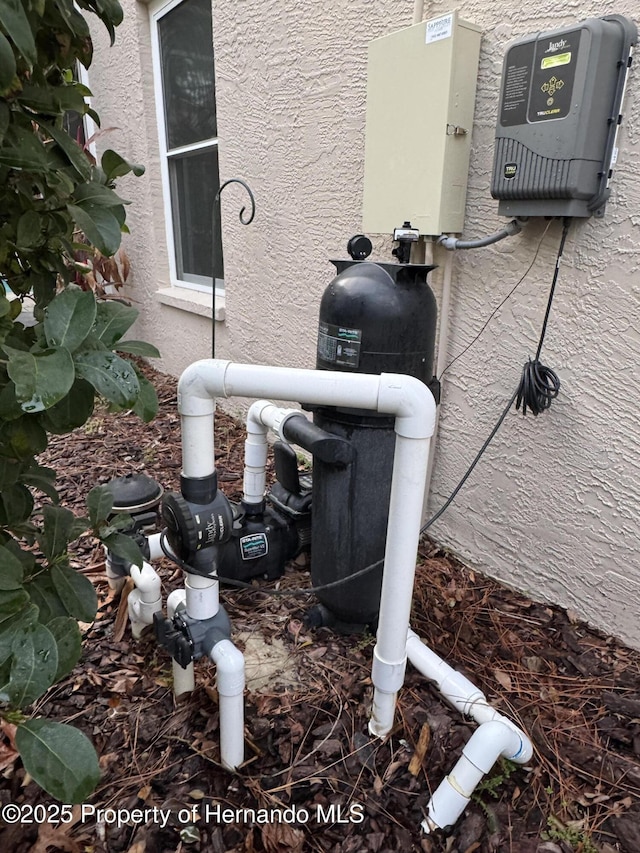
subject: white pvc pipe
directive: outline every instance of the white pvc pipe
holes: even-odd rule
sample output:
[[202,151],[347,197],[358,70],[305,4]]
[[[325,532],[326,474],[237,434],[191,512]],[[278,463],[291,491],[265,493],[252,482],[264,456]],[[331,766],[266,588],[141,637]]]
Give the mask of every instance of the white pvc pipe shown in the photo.
[[422,505],[429,450],[429,439],[412,439],[397,435],[394,460],[380,609],[372,675],[374,694],[369,730],[375,736],[384,737],[392,730],[397,692],[403,684],[406,665],[407,630],[409,622],[422,513]]
[[216,684],[219,698],[221,763],[229,769],[236,769],[244,760],[244,704],[245,672],[244,655],[228,640],[221,640],[211,650],[210,657],[216,665]]
[[[194,692],[195,688],[195,670],[193,661],[185,668],[172,659],[173,691],[176,698],[186,693]],[[167,614],[169,619],[173,619],[176,611],[185,607],[186,597],[186,591],[183,589],[177,589],[170,593],[167,599]]]
[[[160,559],[166,556],[160,544],[162,533],[155,533],[147,537],[147,542],[150,554],[150,560]],[[164,546],[172,555],[173,552],[165,535]]]
[[452,707],[464,716],[472,716],[472,709],[475,703],[479,701],[486,703],[486,699],[481,691],[463,675],[448,664],[420,640],[420,638],[409,628],[406,649],[408,658],[414,667],[430,681],[434,682],[439,692]]
[[215,578],[187,573],[185,579],[185,596],[186,609],[188,616],[197,620],[204,620],[214,617],[219,609],[219,583]]
[[519,763],[523,763],[523,743],[516,729],[499,720],[495,720],[482,724],[473,734],[463,749],[462,755],[451,772],[442,782],[431,798],[427,807],[427,817],[422,823],[423,830],[427,833],[453,825],[463,813],[476,787],[501,756]]
[[481,725],[490,722],[497,721],[512,729],[516,733],[522,744],[519,763],[527,763],[533,755],[533,745],[524,731],[490,705],[483,692],[461,673],[453,668],[422,642],[416,633],[409,628],[407,642],[407,655],[412,665],[429,680],[434,682],[439,692],[453,708]]
[[453,770],[443,781],[429,801],[427,817],[422,825],[425,832],[453,825],[461,815],[477,785],[501,755],[517,763],[525,764],[532,759],[533,745],[527,735],[510,720],[491,707],[482,691],[425,645],[410,628],[407,639],[407,657],[417,670],[435,684],[438,690],[448,703],[462,714],[473,719],[480,724],[464,748],[463,753]]
[[246,503],[253,504],[259,503],[263,500],[266,486],[266,467],[268,452],[267,432],[269,428],[282,438],[282,426],[287,419],[293,415],[304,414],[299,410],[279,408],[268,401],[260,400],[252,404],[248,411],[246,424],[247,430],[247,438],[245,442],[245,461],[243,487],[243,499]]
[[153,624],[153,615],[162,609],[161,592],[161,580],[159,576],[148,562],[144,561],[141,569],[131,564],[130,575],[135,585],[135,589],[131,591],[128,597],[128,613],[134,638],[139,639],[145,626]]

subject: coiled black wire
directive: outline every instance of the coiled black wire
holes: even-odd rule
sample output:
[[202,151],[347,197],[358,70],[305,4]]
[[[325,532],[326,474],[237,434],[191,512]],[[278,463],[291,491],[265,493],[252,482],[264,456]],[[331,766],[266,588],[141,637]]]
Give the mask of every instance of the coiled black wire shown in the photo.
[[563,252],[571,220],[566,217],[563,222],[563,229],[556,260],[555,268],[540,336],[535,359],[530,360],[524,365],[516,400],[516,409],[522,408],[523,416],[529,409],[535,417],[549,408],[553,400],[558,396],[560,389],[560,381],[555,371],[540,362],[540,356],[547,329],[548,322],[553,301]]

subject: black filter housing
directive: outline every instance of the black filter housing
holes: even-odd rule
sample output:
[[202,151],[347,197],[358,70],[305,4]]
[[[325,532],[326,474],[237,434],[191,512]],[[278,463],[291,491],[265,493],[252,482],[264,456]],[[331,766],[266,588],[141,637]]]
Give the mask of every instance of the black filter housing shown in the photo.
[[[427,265],[392,264],[350,260],[333,262],[339,273],[326,289],[321,301],[318,338],[317,368],[372,374],[399,373],[411,375],[428,384],[432,381],[437,314],[436,300],[427,282],[428,273],[435,267]],[[395,440],[393,417],[346,408],[323,407],[314,409],[314,423],[326,431],[348,440],[353,447],[353,461],[343,466],[329,464],[314,456],[313,484],[311,573],[314,587],[346,578],[384,557]],[[340,622],[354,624],[376,623],[379,608],[382,574],[381,566],[371,573],[317,594],[320,601]]]

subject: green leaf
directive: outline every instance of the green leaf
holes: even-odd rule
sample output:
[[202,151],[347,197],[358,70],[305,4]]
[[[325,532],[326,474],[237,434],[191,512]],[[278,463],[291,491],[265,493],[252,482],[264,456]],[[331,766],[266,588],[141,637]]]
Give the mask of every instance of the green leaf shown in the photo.
[[107,149],[104,153],[101,160],[101,166],[105,174],[108,181],[111,181],[118,177],[121,177],[131,172],[137,176],[141,176],[145,170],[143,166],[136,164],[131,164],[113,150]]
[[55,486],[56,474],[55,470],[47,467],[41,466],[34,462],[32,466],[23,474],[22,479],[23,483],[36,489],[48,496],[55,504],[59,501],[59,496]]
[[39,621],[45,624],[56,618],[69,618],[68,612],[60,598],[52,582],[49,572],[42,572],[25,584],[25,588],[28,594],[30,600],[37,610],[39,614]]
[[0,150],[0,165],[4,165],[14,170],[29,170],[45,174],[49,169],[47,151],[38,136],[31,130],[15,125],[10,125],[5,136],[4,144]]
[[84,233],[88,239],[101,253],[107,257],[114,255],[120,246],[121,238],[121,226],[115,212],[118,208],[108,208],[87,203],[82,205],[67,204],[67,209],[76,224]]
[[43,625],[38,624],[29,631],[17,636],[14,641],[10,680],[5,689],[13,706],[24,709],[45,693],[53,682],[58,666],[57,644],[51,632]]
[[0,4],[0,23],[5,31],[16,47],[30,65],[36,62],[37,54],[34,37],[25,11],[20,0],[3,0]]
[[63,152],[68,160],[84,181],[90,180],[91,168],[90,163],[88,158],[83,150],[65,130],[57,128],[51,125],[44,123],[40,125],[42,130],[52,138]]
[[21,406],[17,400],[16,395],[16,389],[13,382],[8,382],[0,393],[0,418],[6,421],[10,421],[22,417],[24,413]]
[[14,461],[0,457],[0,491],[1,491],[15,484],[21,476],[22,470],[22,466]]
[[48,306],[44,322],[44,331],[49,347],[64,347],[70,352],[74,352],[85,339],[93,327],[95,321],[97,309],[95,294],[77,289],[68,289],[55,296]]
[[75,373],[72,357],[64,346],[46,350],[40,353],[23,352],[4,345],[9,359],[7,370],[16,387],[16,397],[23,410],[29,413],[38,412],[51,407],[61,400],[69,391],[73,384]]
[[34,210],[27,210],[19,219],[17,224],[16,241],[16,245],[19,250],[30,249],[42,243],[43,242],[42,229],[42,217]]
[[112,348],[115,344],[137,319],[139,313],[137,309],[115,301],[99,302],[97,309],[97,314],[94,332],[106,347]]
[[56,683],[71,672],[81,657],[82,647],[82,637],[76,620],[70,617],[59,617],[48,622],[47,627],[56,641],[58,653],[58,667],[53,682]]
[[[24,626],[20,620],[14,618],[7,627],[3,626],[3,630],[0,634],[0,666],[4,665],[12,656],[14,652],[14,644],[18,635],[23,635],[31,625]],[[10,664],[9,669],[6,675],[6,680],[0,680],[0,684],[4,686],[9,681],[10,675]],[[8,695],[5,701],[9,701]]]
[[26,592],[23,589],[19,594],[14,592],[10,593],[4,593],[0,592],[0,599],[4,595],[13,595],[17,600],[18,596],[22,601],[22,605],[12,610],[5,612],[0,610],[0,637],[4,639],[2,641],[4,644],[6,638],[13,635],[16,631],[26,629],[37,622],[39,613],[38,608],[32,605]]
[[130,407],[135,403],[140,390],[140,386],[135,372],[131,365],[112,352],[106,351],[95,351],[86,353],[77,353],[74,358],[77,373],[92,384],[98,393],[111,402],[123,407]]
[[95,391],[92,385],[84,379],[76,378],[72,387],[67,395],[54,406],[41,414],[41,424],[49,432],[58,435],[64,435],[86,423],[93,411],[95,395]]
[[3,624],[21,611],[29,601],[29,597],[23,588],[18,590],[0,590],[0,629],[4,629]]
[[122,23],[123,15],[122,9],[118,0],[79,0],[79,5],[83,8],[88,8],[96,12],[109,32],[112,46],[115,40],[115,34],[114,27]]
[[89,579],[69,566],[54,565],[51,569],[51,579],[56,591],[69,615],[82,622],[91,623],[95,618],[97,607],[97,598],[94,586]]
[[82,803],[94,789],[100,777],[100,771],[95,750],[84,734],[71,726],[40,718],[27,721],[18,726],[16,733],[16,745],[20,753],[26,770],[39,785],[52,796],[64,803]]
[[75,7],[73,2],[69,2],[69,0],[61,0],[56,4],[59,11],[70,31],[76,36],[82,39],[90,39],[90,33],[88,25],[84,17],[78,11]]
[[24,521],[29,518],[34,506],[33,498],[27,487],[21,483],[17,483],[12,486],[4,489],[0,495],[0,526],[6,526],[11,527]]
[[110,551],[142,569],[143,556],[135,540],[123,533],[114,532],[101,539],[104,545],[105,544]]
[[24,573],[23,567],[19,560],[8,550],[4,546],[0,546],[0,590],[18,590],[22,588],[22,584]]
[[120,352],[124,352],[128,354],[144,357],[157,358],[161,357],[159,350],[153,345],[144,341],[128,340],[116,343],[113,348]]
[[84,207],[88,204],[106,207],[114,207],[129,203],[120,198],[113,190],[95,181],[77,185],[74,192],[74,197],[76,201]]
[[15,457],[19,459],[26,459],[44,451],[47,446],[47,435],[36,419],[31,415],[24,415],[19,419],[6,423],[0,427],[0,453],[5,456]]
[[63,507],[47,505],[42,507],[43,521],[43,528],[38,537],[38,542],[43,553],[50,563],[67,552],[68,544],[76,539],[80,534],[86,530],[86,519],[76,517],[73,512]]
[[113,504],[113,496],[112,492],[107,485],[100,485],[91,489],[87,497],[87,506],[91,525],[93,529],[97,529],[100,524],[106,521],[112,510]]
[[16,75],[16,65],[15,58],[12,47],[4,34],[0,31],[0,92],[5,92],[10,88]]
[[140,392],[133,408],[134,413],[145,423],[148,423],[154,419],[158,411],[158,400],[156,391],[152,383],[143,376],[138,373],[138,379],[140,386]]

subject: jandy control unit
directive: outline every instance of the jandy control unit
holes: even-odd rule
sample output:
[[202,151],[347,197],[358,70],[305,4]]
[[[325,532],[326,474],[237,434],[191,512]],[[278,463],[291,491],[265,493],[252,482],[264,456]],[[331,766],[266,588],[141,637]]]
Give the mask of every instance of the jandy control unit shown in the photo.
[[499,213],[508,216],[602,216],[609,193],[608,185],[617,156],[617,133],[622,117],[620,113],[633,46],[637,39],[637,27],[629,20],[617,14],[593,18],[572,26],[520,38],[509,47],[504,62],[496,136],[491,193],[500,200]]

